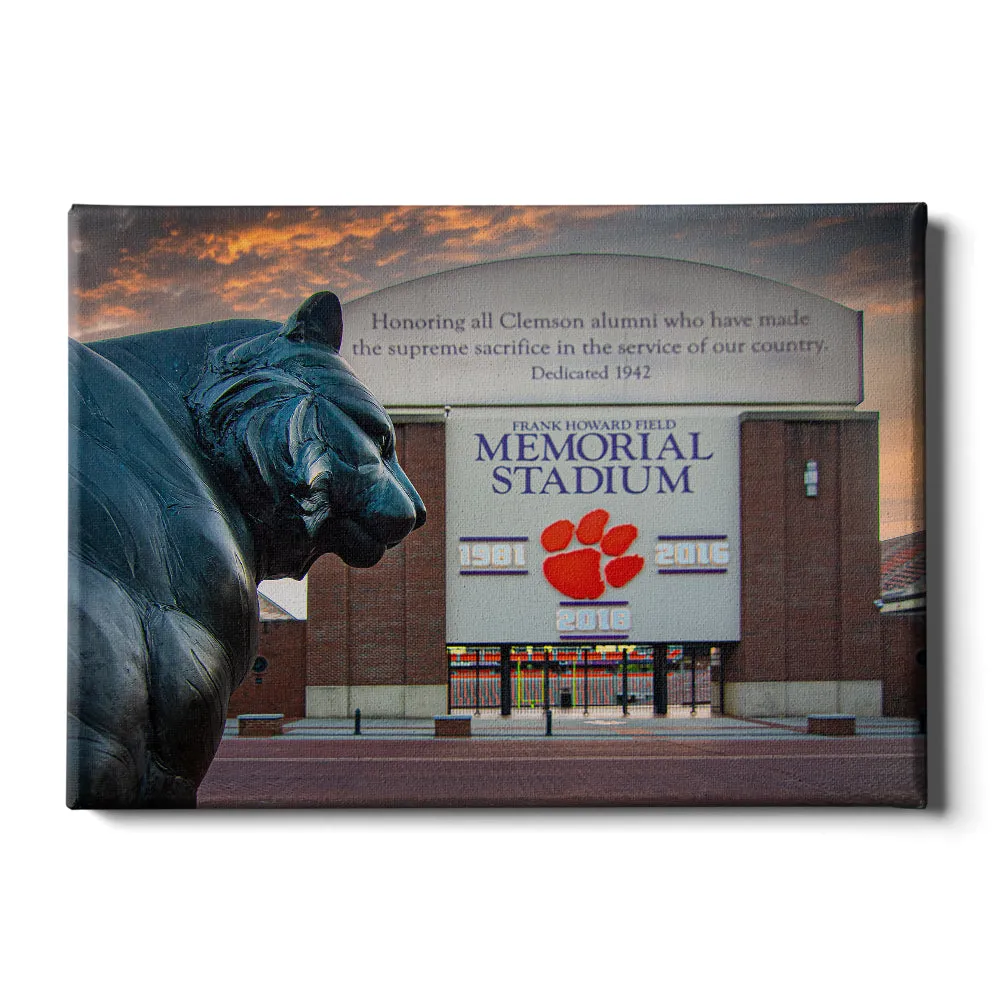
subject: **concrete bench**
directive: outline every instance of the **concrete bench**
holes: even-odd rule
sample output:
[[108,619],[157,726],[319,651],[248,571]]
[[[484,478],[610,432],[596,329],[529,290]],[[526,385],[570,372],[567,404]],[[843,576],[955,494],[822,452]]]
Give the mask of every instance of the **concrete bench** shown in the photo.
[[854,736],[856,732],[856,719],[855,715],[839,714],[823,714],[821,715],[809,715],[807,721],[807,732],[810,734],[830,736]]
[[465,715],[448,715],[444,716],[434,716],[435,737],[471,737],[471,727],[472,717]]
[[282,735],[283,714],[244,714],[238,716],[238,736],[254,738],[277,736]]

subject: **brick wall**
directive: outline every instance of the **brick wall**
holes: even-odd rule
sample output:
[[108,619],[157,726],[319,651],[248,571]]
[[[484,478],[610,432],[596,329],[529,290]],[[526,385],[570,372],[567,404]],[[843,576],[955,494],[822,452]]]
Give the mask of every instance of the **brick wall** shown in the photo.
[[[726,681],[872,680],[881,677],[879,614],[873,602],[879,595],[878,489],[878,420],[858,414],[846,419],[770,418],[749,417],[741,424],[742,640],[727,661]],[[819,462],[819,496],[806,497],[803,478],[809,459]]]
[[416,423],[397,425],[397,448],[401,464],[426,504],[428,515],[426,524],[391,551],[374,567],[359,570],[347,567],[335,556],[323,557],[310,569],[306,683],[312,685],[446,684],[444,536],[445,500],[445,427],[443,423]]
[[917,653],[926,649],[926,615],[922,612],[910,614],[885,614],[880,616],[882,640],[882,667],[884,679],[884,714],[915,718],[926,708],[926,668],[917,662]]
[[259,654],[268,660],[268,668],[262,676],[261,684],[257,684],[252,671],[231,696],[227,715],[231,718],[247,713],[283,713],[288,720],[305,716],[305,686],[306,668],[305,659],[307,622],[293,620],[261,622]]

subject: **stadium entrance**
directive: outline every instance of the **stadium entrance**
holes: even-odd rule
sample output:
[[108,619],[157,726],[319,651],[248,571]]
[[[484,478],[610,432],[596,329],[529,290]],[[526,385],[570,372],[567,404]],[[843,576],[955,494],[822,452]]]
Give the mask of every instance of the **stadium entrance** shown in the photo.
[[573,711],[586,715],[596,711],[606,713],[705,716],[721,710],[722,648],[703,645],[654,644],[449,645],[449,712],[500,713],[553,710]]

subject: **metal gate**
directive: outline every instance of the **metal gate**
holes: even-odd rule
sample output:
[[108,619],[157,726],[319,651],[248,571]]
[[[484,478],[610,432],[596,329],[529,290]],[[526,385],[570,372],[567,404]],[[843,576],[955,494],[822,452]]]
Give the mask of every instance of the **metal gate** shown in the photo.
[[663,670],[662,693],[657,700],[657,709],[663,714],[679,716],[688,715],[692,716],[710,714],[712,709],[712,664],[720,662],[711,649],[695,646],[668,645],[663,652],[664,665]]
[[499,710],[501,706],[501,686],[500,647],[452,647],[449,651],[449,712],[456,710],[463,711],[474,710],[477,714],[484,710]]
[[712,710],[712,668],[720,662],[716,650],[700,646],[662,645],[579,645],[557,644],[540,646],[449,646],[449,711],[473,712],[498,711],[507,714],[512,711],[574,710],[589,714],[590,710],[614,708],[625,714],[646,711],[661,715],[705,715]]

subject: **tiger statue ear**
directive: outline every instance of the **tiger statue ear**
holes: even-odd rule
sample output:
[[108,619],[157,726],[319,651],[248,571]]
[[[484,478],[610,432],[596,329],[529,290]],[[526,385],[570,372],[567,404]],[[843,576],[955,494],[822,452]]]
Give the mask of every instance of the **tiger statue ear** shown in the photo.
[[342,345],[343,321],[341,305],[337,296],[329,291],[320,291],[309,297],[289,318],[281,329],[281,335],[292,341],[322,344],[330,347],[338,353]]

